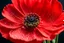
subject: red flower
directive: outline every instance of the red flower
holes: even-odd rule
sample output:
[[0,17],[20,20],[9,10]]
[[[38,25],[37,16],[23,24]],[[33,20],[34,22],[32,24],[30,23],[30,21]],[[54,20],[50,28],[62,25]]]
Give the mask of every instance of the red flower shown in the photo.
[[18,39],[16,40],[30,41],[35,40],[39,41],[46,40],[53,40],[51,39],[55,38],[56,35],[63,31],[63,23],[64,21],[63,20],[64,16],[62,12],[62,7],[61,3],[56,0],[27,0],[29,1],[25,0],[12,0],[12,4],[8,4],[3,10],[2,14],[5,18],[4,17],[1,21],[0,19],[0,24],[1,26],[0,27],[2,36],[8,39],[16,39],[14,40]]

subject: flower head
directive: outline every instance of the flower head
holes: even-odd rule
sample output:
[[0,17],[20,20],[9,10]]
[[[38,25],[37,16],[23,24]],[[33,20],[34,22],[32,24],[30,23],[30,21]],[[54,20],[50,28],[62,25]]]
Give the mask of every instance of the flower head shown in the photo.
[[56,0],[12,0],[12,4],[9,4],[5,7],[4,8],[2,12],[2,14],[5,18],[4,17],[1,21],[0,19],[0,23],[1,27],[0,25],[1,32],[3,37],[10,39],[10,38],[19,40],[28,41],[36,40],[40,41],[45,40],[51,40],[58,34],[63,31],[63,26],[62,28],[63,23],[63,19],[64,17],[62,11],[62,7],[61,3]]

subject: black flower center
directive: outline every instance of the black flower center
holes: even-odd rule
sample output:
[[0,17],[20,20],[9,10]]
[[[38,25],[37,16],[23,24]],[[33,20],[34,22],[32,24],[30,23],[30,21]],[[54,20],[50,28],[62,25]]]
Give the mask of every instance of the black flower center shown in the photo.
[[29,28],[30,26],[30,28],[34,28],[34,27],[38,26],[40,19],[39,21],[39,16],[38,16],[35,14],[31,14],[33,13],[29,14],[26,18],[25,16],[25,21],[24,22],[25,26]]

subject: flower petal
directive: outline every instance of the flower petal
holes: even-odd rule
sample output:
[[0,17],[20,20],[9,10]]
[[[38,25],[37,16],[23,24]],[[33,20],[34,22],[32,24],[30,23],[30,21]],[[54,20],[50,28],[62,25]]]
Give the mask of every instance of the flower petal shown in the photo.
[[[36,4],[38,8],[35,9],[38,9],[38,10],[42,8],[44,0],[12,0],[13,3],[18,9],[20,8],[22,12],[23,10],[24,14],[27,14],[27,13],[33,13],[34,11],[33,11],[35,6],[36,7]],[[21,7],[21,8],[20,7]],[[38,9],[39,8],[39,9]]]
[[23,13],[24,15],[24,13],[21,8],[20,5],[20,0],[12,0],[12,2],[15,8],[24,16]]
[[[38,29],[40,33],[44,36],[44,40],[53,40],[57,34],[55,34],[55,32],[50,30],[50,31],[45,29],[43,26],[42,27],[38,27],[40,28]],[[50,29],[51,29],[51,28],[50,27]],[[57,32],[56,31],[56,33],[57,33]]]
[[21,8],[25,14],[32,13],[33,7],[36,5],[37,1],[38,0],[20,0],[20,4],[22,4],[20,6]]
[[14,43],[42,43],[44,41],[39,41],[35,40],[29,41],[27,42],[22,40],[12,39],[10,36],[9,39],[10,40]]
[[46,37],[49,37],[51,34],[47,31],[45,30],[43,26],[38,26],[37,29],[40,33]]
[[44,41],[39,41],[35,40],[27,42],[22,40],[16,40],[11,38],[11,41],[14,43],[42,43]]
[[55,31],[53,31],[55,35],[57,35],[64,31],[64,27],[61,28]]
[[53,24],[53,25],[57,27],[62,26],[63,26],[64,22],[64,12],[62,12],[62,13],[59,17]]
[[44,13],[45,1],[43,0],[39,0],[35,5],[33,8],[33,11],[32,12],[37,14],[42,17],[43,17]]
[[35,30],[34,35],[35,39],[39,41],[39,40],[42,41],[43,40],[47,40],[45,39],[49,38],[43,35],[37,30]]
[[27,43],[42,43],[44,41],[40,41],[34,40],[29,42],[24,42]]
[[24,17],[16,10],[12,4],[8,4],[3,10],[2,15],[11,21],[16,23],[20,23],[21,25],[22,21],[22,17]]
[[58,17],[62,12],[62,4],[58,1],[54,1],[56,2],[52,3],[52,15],[53,13],[55,17]]
[[2,26],[10,29],[14,29],[20,27],[20,25],[11,21],[7,20],[9,19],[3,18],[5,19],[0,20],[0,25]]
[[[46,30],[51,31],[57,31],[59,29],[63,28],[63,27],[62,23],[59,22],[61,24],[57,24],[53,23],[52,24],[50,23],[46,23],[48,22],[41,21],[40,25],[39,26],[41,29],[42,27]],[[60,22],[61,19],[59,19]],[[57,22],[59,21],[55,22],[57,23]]]
[[14,30],[9,32],[11,33],[9,33],[11,38],[16,39],[27,41],[31,41],[34,40],[33,32],[26,32],[26,30],[24,30],[20,28],[21,29],[18,29]]
[[9,31],[11,30],[4,27],[0,26],[0,33],[3,35],[1,36],[7,39],[8,39],[9,35]]
[[[21,12],[25,14],[29,9],[27,11],[24,9],[28,9],[27,8],[25,5],[26,0],[12,0],[12,2],[16,9],[20,12],[23,11]],[[25,13],[25,11],[26,11],[26,12]]]
[[[61,25],[57,27],[56,27],[51,24],[50,24],[43,22],[43,24],[42,22],[40,26],[39,24],[39,29],[37,30],[41,30],[40,31],[44,36],[48,35],[50,36],[46,39],[50,40],[54,39],[56,35],[60,34],[64,29],[64,26],[62,25]],[[43,30],[44,32],[46,34],[43,34]],[[61,20],[60,18],[59,20]],[[60,22],[59,21],[59,23],[60,23]],[[53,24],[54,24],[54,23],[53,22]],[[53,36],[53,37],[52,38],[52,36]]]
[[50,36],[50,40],[52,40],[56,38],[54,37],[58,36],[53,34]]
[[56,1],[55,1],[51,3],[47,3],[45,7],[46,9],[45,10],[45,14],[43,18],[43,20],[45,20],[47,22],[52,23],[53,22],[61,15],[62,11],[62,6],[60,2]]

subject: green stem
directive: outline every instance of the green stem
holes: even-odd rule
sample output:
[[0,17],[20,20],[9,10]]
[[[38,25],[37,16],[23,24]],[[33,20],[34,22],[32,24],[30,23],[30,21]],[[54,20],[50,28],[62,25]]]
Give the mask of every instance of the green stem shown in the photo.
[[55,43],[55,39],[54,40],[53,38],[52,43]]
[[45,43],[46,43],[46,41],[42,42]]
[[50,43],[49,39],[48,41],[47,39],[47,43]]
[[55,43],[58,43],[58,39],[59,35],[57,35],[55,39]]

